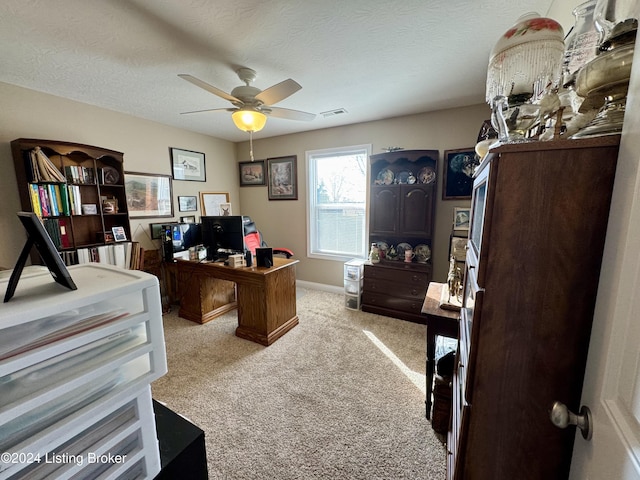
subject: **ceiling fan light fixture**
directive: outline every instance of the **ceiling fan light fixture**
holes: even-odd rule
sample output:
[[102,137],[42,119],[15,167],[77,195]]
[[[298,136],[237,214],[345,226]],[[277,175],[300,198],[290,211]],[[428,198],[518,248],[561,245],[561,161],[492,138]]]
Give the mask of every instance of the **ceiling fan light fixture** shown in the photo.
[[241,109],[233,112],[232,117],[234,123],[238,129],[247,132],[257,132],[263,129],[266,123],[267,117],[266,115],[258,111],[250,109]]

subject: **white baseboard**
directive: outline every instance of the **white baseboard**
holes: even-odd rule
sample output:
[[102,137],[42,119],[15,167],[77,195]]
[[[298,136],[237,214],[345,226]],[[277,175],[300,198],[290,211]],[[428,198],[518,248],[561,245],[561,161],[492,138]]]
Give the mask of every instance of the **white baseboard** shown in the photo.
[[328,292],[340,294],[344,293],[344,288],[342,287],[311,282],[299,280],[296,280],[296,285],[302,288],[314,289]]

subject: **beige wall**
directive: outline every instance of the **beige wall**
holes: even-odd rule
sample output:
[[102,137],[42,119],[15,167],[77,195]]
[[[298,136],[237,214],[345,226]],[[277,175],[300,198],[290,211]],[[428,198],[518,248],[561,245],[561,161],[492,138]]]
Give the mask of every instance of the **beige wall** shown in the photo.
[[[306,223],[307,195],[305,153],[309,150],[364,144],[372,144],[372,153],[381,153],[383,147],[398,146],[408,149],[434,149],[440,151],[435,227],[435,236],[433,248],[434,260],[434,280],[445,281],[448,269],[448,245],[455,206],[469,206],[469,201],[442,201],[442,158],[445,150],[471,147],[475,145],[481,124],[490,114],[488,106],[479,105],[472,107],[447,110],[283,136],[254,141],[254,157],[260,159],[289,155],[297,155],[299,193],[297,201],[268,201],[267,187],[244,187],[240,189],[240,199],[244,214],[252,217],[261,230],[269,246],[290,247],[301,261],[298,270],[298,279],[330,285],[343,285],[343,263],[307,258]],[[249,143],[238,144],[237,152],[239,161],[247,161],[249,157]]]
[[[3,171],[0,177],[0,188],[3,200],[0,204],[0,229],[4,234],[0,243],[0,266],[12,268],[25,240],[24,232],[14,212],[21,210],[9,142],[20,137],[59,140],[92,145],[124,152],[125,169],[129,171],[165,174],[171,174],[169,146],[204,152],[206,157],[207,182],[173,181],[174,218],[192,213],[177,212],[177,195],[197,195],[201,191],[230,191],[231,202],[239,205],[238,177],[234,143],[170,127],[146,120],[6,84],[0,84],[0,162]],[[134,240],[141,242],[145,249],[159,248],[159,243],[149,238],[149,223],[172,219],[142,219],[130,221]]]
[[[168,147],[177,147],[204,152],[206,156],[207,182],[173,181],[174,219],[186,214],[177,211],[177,195],[197,195],[202,191],[225,191],[230,193],[234,214],[252,215],[270,245],[292,248],[299,259],[298,278],[305,281],[342,286],[343,263],[306,258],[306,182],[305,151],[310,150],[359,144],[371,144],[373,153],[381,152],[383,147],[392,145],[410,149],[435,149],[440,151],[439,174],[442,179],[442,153],[448,149],[472,147],[475,143],[480,125],[490,114],[486,105],[416,115],[254,141],[256,159],[297,154],[298,166],[299,197],[297,201],[268,201],[266,187],[239,187],[237,161],[246,161],[249,155],[248,143],[237,144],[207,136],[189,132],[142,119],[14,86],[0,83],[0,161],[4,174],[0,178],[4,201],[0,203],[0,229],[14,234],[4,236],[0,246],[0,266],[12,267],[24,241],[24,235],[15,214],[20,208],[9,142],[21,137],[61,140],[98,146],[124,152],[126,171],[171,174]],[[470,205],[468,201],[441,201],[442,180],[438,184],[434,249],[434,279],[442,281],[446,280],[448,243],[454,207]],[[133,239],[141,242],[145,248],[159,248],[158,242],[150,240],[148,224],[166,219],[131,220]]]

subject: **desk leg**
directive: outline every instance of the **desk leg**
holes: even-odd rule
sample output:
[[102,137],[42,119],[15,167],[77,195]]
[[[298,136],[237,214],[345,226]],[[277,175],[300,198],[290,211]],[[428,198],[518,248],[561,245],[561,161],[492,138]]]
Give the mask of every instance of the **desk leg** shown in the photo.
[[427,324],[426,345],[427,354],[426,365],[426,418],[430,420],[431,418],[432,399],[434,370],[435,366],[435,350],[436,336],[433,328],[429,328]]

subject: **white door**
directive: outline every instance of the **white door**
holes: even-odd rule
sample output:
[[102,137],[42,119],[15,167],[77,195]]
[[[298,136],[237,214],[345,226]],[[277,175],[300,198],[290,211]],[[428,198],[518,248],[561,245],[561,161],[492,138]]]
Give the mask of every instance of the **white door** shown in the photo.
[[614,191],[588,360],[582,401],[593,413],[593,439],[588,442],[577,432],[570,476],[570,480],[640,480],[640,35],[637,40]]

